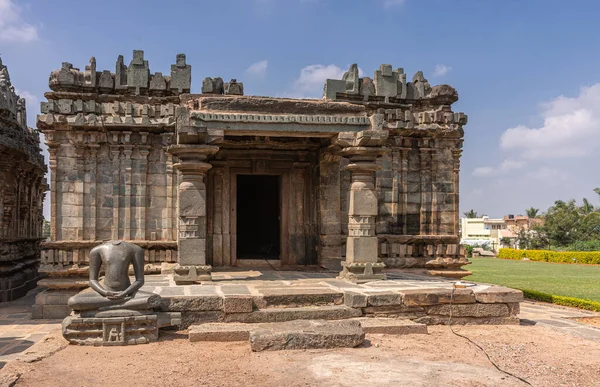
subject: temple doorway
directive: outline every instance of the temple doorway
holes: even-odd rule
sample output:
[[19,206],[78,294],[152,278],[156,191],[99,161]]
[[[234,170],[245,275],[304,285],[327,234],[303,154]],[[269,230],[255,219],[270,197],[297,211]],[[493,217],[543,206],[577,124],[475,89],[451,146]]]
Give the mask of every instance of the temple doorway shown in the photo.
[[280,259],[280,233],[281,229],[280,184],[280,177],[276,175],[246,175],[238,174],[237,179],[237,242],[236,246],[237,252],[237,259]]

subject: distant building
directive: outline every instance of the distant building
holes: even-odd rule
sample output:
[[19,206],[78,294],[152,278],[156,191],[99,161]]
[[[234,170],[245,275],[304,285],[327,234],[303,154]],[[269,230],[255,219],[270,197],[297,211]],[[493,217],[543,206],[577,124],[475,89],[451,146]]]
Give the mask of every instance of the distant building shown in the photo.
[[521,230],[528,231],[535,226],[543,224],[543,220],[538,218],[530,218],[526,216],[509,214],[500,219],[492,219],[486,216],[479,218],[461,218],[461,244],[475,245],[479,246],[488,245],[492,250],[496,251],[502,247],[518,248],[518,235]]
[[492,250],[497,251],[500,246],[501,239],[504,235],[502,233],[507,231],[507,226],[504,219],[493,219],[486,216],[479,218],[461,218],[461,244],[476,245],[488,245]]

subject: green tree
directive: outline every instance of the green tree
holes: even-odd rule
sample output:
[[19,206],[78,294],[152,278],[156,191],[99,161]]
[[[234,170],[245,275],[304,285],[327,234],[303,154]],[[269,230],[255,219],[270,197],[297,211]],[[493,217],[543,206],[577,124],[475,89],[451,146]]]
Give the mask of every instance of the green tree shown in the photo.
[[530,208],[526,210],[526,215],[527,213],[528,218],[532,219],[537,217],[539,212],[539,209],[533,208],[535,207],[530,207]]
[[549,208],[545,217],[544,225],[539,228],[539,231],[543,232],[547,237],[551,245],[559,247],[565,247],[579,240],[583,240],[587,234],[583,222],[583,217],[578,208],[574,200],[567,201],[557,200],[555,205]]
[[476,212],[472,209],[467,212],[464,212],[463,215],[467,218],[477,218],[479,217],[477,212]]
[[594,212],[595,208],[594,207],[587,199],[588,198],[583,198],[583,204],[581,207],[581,211],[584,216]]

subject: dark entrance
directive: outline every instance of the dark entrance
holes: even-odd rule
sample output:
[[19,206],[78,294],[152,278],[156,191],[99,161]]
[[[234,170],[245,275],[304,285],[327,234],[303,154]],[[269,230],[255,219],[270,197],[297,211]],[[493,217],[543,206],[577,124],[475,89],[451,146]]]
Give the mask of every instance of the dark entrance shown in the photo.
[[237,259],[280,259],[280,213],[279,176],[263,175],[237,175]]

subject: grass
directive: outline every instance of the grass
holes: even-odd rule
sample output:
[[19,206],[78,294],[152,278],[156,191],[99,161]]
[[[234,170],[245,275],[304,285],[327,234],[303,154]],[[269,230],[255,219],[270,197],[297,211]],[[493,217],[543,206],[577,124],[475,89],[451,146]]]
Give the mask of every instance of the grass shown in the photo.
[[520,289],[526,289],[553,295],[585,299],[600,302],[600,266],[595,265],[562,264],[528,261],[518,261],[493,258],[471,258],[472,264],[466,268],[474,274],[465,278],[465,280],[495,284]]

